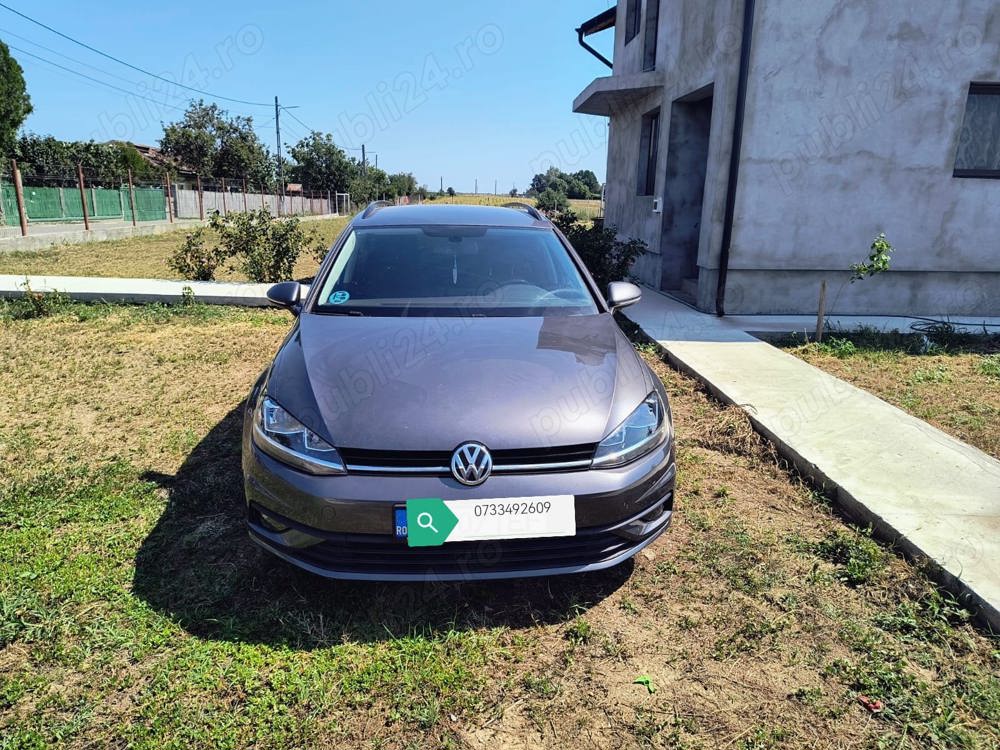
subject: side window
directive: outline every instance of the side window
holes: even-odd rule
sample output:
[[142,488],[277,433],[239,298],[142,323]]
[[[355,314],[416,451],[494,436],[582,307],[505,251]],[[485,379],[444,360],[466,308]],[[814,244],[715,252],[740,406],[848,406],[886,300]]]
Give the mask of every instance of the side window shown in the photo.
[[637,195],[652,195],[655,190],[655,184],[660,122],[660,112],[658,108],[643,116],[641,126],[640,151],[638,171]]
[[649,0],[647,4],[644,36],[643,71],[651,71],[655,69],[656,65],[656,52],[658,36],[658,20],[660,0]]
[[638,35],[640,23],[641,9],[641,0],[627,0],[625,31],[625,44],[627,44]]
[[954,177],[975,177],[1000,179],[1000,83],[971,83],[969,90],[966,108],[959,139],[954,172]]

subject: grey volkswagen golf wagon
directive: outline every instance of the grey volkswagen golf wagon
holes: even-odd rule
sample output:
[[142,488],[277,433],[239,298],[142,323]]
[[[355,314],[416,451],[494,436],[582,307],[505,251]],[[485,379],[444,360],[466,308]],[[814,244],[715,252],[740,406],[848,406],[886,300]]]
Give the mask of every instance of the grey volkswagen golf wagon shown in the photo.
[[612,311],[638,301],[641,290],[628,282],[613,282],[603,295],[564,236],[532,206],[389,206],[371,204],[339,237],[309,288],[291,281],[272,286],[267,296],[296,315],[292,329],[247,399],[242,446],[249,533],[255,542],[296,566],[332,578],[384,580],[452,580],[524,577],[596,570],[619,564],[649,544],[670,525],[676,470],[671,415],[665,390],[616,325]]

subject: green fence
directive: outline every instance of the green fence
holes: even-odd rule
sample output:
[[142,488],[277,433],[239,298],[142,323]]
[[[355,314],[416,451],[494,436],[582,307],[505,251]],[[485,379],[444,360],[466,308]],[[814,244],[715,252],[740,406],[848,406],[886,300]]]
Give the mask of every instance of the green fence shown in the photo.
[[[25,186],[24,191],[24,200],[29,222],[83,222],[83,215],[80,191],[74,187],[35,187]],[[132,213],[127,186],[116,189],[98,188],[86,188],[85,193],[89,218],[96,221],[107,220],[132,221]],[[135,188],[137,221],[165,220],[167,216],[163,188]],[[2,184],[2,203],[5,224],[13,226],[20,224],[14,186],[10,184]]]

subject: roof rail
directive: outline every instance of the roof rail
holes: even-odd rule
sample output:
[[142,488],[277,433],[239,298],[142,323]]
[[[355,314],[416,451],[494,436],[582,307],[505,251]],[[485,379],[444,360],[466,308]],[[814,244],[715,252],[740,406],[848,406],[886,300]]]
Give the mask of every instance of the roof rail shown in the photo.
[[529,204],[521,202],[510,202],[503,204],[503,207],[523,211],[527,213],[536,220],[541,221],[546,221],[545,216],[538,211],[537,208]]
[[366,208],[362,216],[362,219],[367,219],[377,211],[382,208],[392,206],[393,204],[386,200],[378,200],[369,203]]

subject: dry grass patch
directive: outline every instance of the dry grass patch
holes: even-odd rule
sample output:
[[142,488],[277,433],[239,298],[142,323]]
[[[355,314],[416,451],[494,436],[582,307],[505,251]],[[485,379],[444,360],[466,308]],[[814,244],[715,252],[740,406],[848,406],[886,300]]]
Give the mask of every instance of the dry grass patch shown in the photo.
[[[116,240],[61,246],[35,251],[0,252],[0,274],[49,275],[175,279],[180,277],[168,264],[168,259],[184,242],[186,231],[179,230],[174,232]],[[348,222],[348,218],[316,220],[302,219],[305,229],[316,228],[326,246],[330,246]],[[308,278],[314,275],[318,266],[316,259],[304,252],[295,267],[295,278]],[[245,277],[234,269],[221,269],[216,278],[225,281],[246,281]]]

